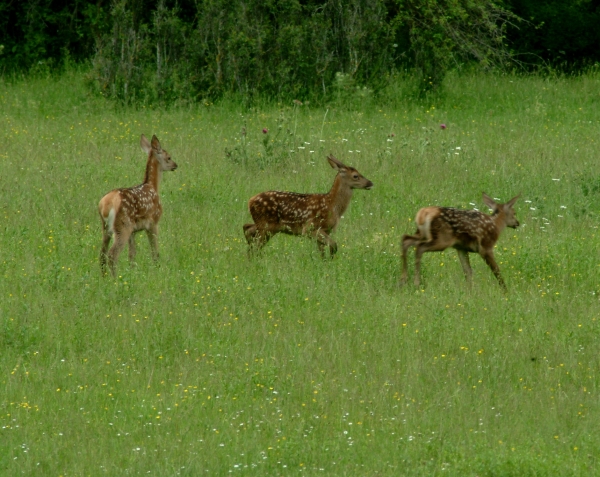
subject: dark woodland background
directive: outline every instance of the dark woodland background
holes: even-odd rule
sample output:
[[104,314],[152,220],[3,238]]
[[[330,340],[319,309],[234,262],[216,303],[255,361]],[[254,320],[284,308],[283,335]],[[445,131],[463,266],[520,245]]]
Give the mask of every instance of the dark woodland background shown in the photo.
[[398,75],[410,75],[423,93],[437,88],[451,69],[483,68],[527,72],[577,73],[595,66],[600,59],[600,0],[320,0],[68,0],[1,0],[0,5],[0,76],[8,78],[25,74],[49,73],[83,65],[90,89],[123,102],[151,102],[196,101],[231,94],[253,97],[323,100],[345,90],[377,93]]

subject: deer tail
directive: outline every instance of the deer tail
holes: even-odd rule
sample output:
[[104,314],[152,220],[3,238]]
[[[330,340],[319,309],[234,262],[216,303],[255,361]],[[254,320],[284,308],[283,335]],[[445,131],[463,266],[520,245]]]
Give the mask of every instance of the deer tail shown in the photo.
[[417,213],[415,220],[419,234],[428,242],[433,239],[431,231],[431,224],[434,219],[439,215],[439,210],[435,207],[425,207],[427,208],[420,209]]

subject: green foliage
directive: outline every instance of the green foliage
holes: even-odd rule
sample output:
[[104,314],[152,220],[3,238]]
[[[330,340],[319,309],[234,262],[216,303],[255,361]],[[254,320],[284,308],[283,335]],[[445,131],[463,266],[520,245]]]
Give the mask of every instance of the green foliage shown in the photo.
[[68,2],[57,2],[49,0],[0,1],[0,74],[18,71],[56,69],[71,61],[80,62],[90,58],[94,50],[94,44],[109,28],[108,9],[100,2],[85,0],[72,0]]
[[111,12],[112,24],[112,34],[108,37],[103,38],[98,47],[98,51],[94,65],[94,76],[98,84],[98,88],[103,95],[116,98],[125,102],[136,101],[140,96],[145,95],[149,85],[145,83],[146,77],[145,72],[139,62],[140,57],[151,53],[149,46],[145,40],[146,28],[134,29],[133,12],[126,8],[127,1],[115,2]]
[[497,2],[486,0],[449,0],[445,1],[431,0],[398,0],[399,13],[395,20],[408,28],[417,69],[420,74],[421,86],[425,91],[439,87],[449,68],[466,62],[475,60],[485,68],[505,66],[510,57],[507,51],[504,39],[505,30],[509,21],[515,21],[519,18],[499,6]]
[[389,71],[393,64],[393,32],[389,25],[388,14],[381,0],[331,0],[327,2],[302,4],[296,0],[281,0],[277,2],[208,0],[199,1],[194,23],[181,21],[177,7],[169,9],[162,0],[150,22],[133,26],[130,0],[120,0],[112,9],[113,33],[101,40],[95,60],[91,80],[103,94],[125,102],[143,100],[147,102],[180,100],[191,101],[205,97],[214,98],[230,93],[251,99],[256,96],[275,98],[307,98],[327,95],[337,72],[347,74],[360,83],[383,85],[381,73]]
[[298,118],[298,110],[306,104],[294,99],[294,105],[291,111],[287,109],[281,110],[279,116],[275,121],[274,128],[265,127],[260,130],[252,128],[249,132],[245,121],[240,133],[240,137],[235,137],[231,140],[236,145],[232,147],[225,146],[225,156],[235,164],[246,165],[255,165],[262,169],[268,166],[290,161],[296,153],[306,148],[302,138],[296,135],[296,130]]
[[476,61],[486,66],[501,66],[508,57],[502,41],[504,25],[511,15],[489,0],[472,0],[443,4],[427,0],[402,1],[387,3],[382,0],[332,0],[302,3],[297,0],[257,1],[202,0],[196,4],[197,12],[193,23],[182,21],[178,7],[168,8],[162,0],[148,22],[135,25],[131,0],[119,0],[112,9],[113,32],[101,39],[90,80],[103,95],[125,102],[172,102],[178,100],[187,102],[233,94],[252,104],[255,98],[333,100],[347,104],[349,95],[360,102],[385,88],[399,68],[416,66],[422,80],[419,90],[428,90],[439,86],[450,66],[461,61]]
[[449,70],[475,64],[484,68],[535,67],[542,65],[553,70],[570,71],[589,67],[599,61],[600,31],[597,27],[600,11],[595,1],[585,0],[307,0],[243,0],[71,0],[63,3],[47,0],[0,1],[0,76],[25,72],[46,74],[90,61],[94,64],[87,83],[93,90],[122,103],[153,104],[188,103],[234,95],[250,106],[259,98],[333,101],[349,91],[346,84],[352,84],[354,102],[362,104],[365,96],[375,96],[395,82],[394,77],[407,71],[418,74],[416,91],[421,94],[438,88]]

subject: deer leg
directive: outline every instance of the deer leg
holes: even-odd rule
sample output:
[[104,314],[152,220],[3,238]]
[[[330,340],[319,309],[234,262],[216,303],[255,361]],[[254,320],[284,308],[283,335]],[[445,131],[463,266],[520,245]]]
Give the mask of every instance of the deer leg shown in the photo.
[[504,281],[501,276],[499,267],[496,262],[492,251],[490,250],[489,252],[485,250],[479,253],[490,268],[496,277],[500,285],[504,291],[508,291]]
[[107,274],[106,266],[107,264],[107,252],[110,244],[111,236],[108,232],[106,225],[103,220],[103,234],[102,245],[99,260],[102,274],[105,275]]
[[400,285],[406,284],[408,280],[407,252],[411,246],[416,246],[422,239],[418,236],[404,235],[402,238],[402,275],[400,281]]
[[154,225],[146,230],[149,241],[151,249],[153,261],[157,261],[159,259],[158,242],[158,225]]
[[258,230],[256,224],[252,223],[250,224],[245,224],[243,227],[244,234],[249,246],[252,246],[257,237],[257,234]]
[[416,247],[415,256],[415,270],[414,285],[417,287],[421,286],[420,285],[420,280],[421,270],[420,272],[421,264],[421,260],[422,256],[425,251],[422,246],[422,244],[418,244]]
[[253,252],[258,252],[268,242],[272,235],[271,233],[259,227],[255,224],[245,224],[243,227],[245,236],[249,246],[248,251],[248,255],[251,256]]
[[114,278],[116,278],[116,265],[119,256],[121,252],[127,243],[130,235],[131,235],[131,231],[123,230],[119,233],[115,233],[113,245],[108,253],[108,261],[109,267]]
[[468,284],[471,285],[472,281],[472,269],[470,263],[468,252],[461,250],[456,249],[458,255]]
[[420,286],[420,268],[422,255],[426,252],[441,251],[445,250],[449,246],[445,243],[439,242],[433,240],[425,242],[422,241],[416,245],[415,264],[415,278],[414,280],[415,286]]
[[129,261],[131,266],[135,266],[134,259],[135,261],[136,251],[135,234],[132,233],[129,238],[128,242],[129,252]]
[[327,233],[322,230],[318,229],[319,230],[312,230],[311,234],[315,240],[316,239],[319,250],[323,258],[326,258],[325,250],[325,246],[328,246],[329,248],[330,257],[333,258],[337,251],[337,244]]

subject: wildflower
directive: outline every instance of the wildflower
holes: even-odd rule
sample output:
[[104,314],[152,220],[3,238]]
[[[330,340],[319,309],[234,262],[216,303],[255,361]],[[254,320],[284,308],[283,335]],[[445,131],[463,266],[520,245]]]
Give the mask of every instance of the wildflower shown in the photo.
[[442,130],[446,129],[447,125],[446,127],[446,124],[442,123],[441,125],[440,123],[440,127]]
[[267,128],[263,128],[262,130],[263,134],[267,134],[268,133],[268,129]]
[[304,104],[300,101],[295,99],[294,98],[293,103],[298,106],[302,106]]

